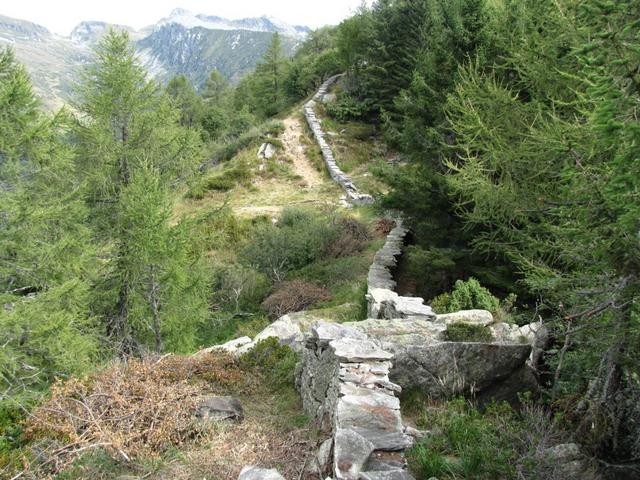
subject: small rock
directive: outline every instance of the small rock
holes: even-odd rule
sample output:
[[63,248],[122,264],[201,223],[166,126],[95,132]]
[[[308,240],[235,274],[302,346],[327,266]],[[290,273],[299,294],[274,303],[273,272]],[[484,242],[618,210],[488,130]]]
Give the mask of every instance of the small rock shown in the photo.
[[334,436],[334,471],[338,480],[358,480],[362,468],[374,450],[374,445],[357,433],[349,429],[338,429]]
[[239,401],[233,397],[227,396],[212,396],[205,399],[197,406],[196,417],[205,420],[212,420],[216,421],[229,420],[238,420],[240,421],[244,419],[243,409]]
[[253,466],[245,466],[240,473],[238,480],[285,480],[283,476],[275,469],[264,469]]
[[276,147],[272,144],[267,142],[262,144],[257,154],[258,158],[263,159],[269,159],[273,157],[275,153],[276,149]]

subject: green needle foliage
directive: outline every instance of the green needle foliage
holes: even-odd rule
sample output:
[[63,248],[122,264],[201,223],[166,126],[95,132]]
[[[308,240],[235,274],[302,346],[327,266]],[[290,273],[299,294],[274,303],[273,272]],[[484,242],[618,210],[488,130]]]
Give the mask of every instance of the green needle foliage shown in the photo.
[[[201,274],[197,254],[191,250],[180,225],[170,226],[173,197],[171,187],[177,179],[188,175],[199,163],[202,150],[198,133],[189,128],[188,113],[180,112],[156,84],[146,78],[146,74],[136,59],[126,34],[110,31],[96,47],[96,62],[85,70],[78,92],[77,108],[82,113],[75,130],[79,145],[79,163],[83,173],[96,239],[101,245],[105,267],[94,306],[105,319],[106,333],[122,353],[132,353],[149,346],[160,352],[164,343],[183,348],[192,344],[198,324],[206,314]],[[178,90],[181,81],[177,80],[170,85],[170,91]]]

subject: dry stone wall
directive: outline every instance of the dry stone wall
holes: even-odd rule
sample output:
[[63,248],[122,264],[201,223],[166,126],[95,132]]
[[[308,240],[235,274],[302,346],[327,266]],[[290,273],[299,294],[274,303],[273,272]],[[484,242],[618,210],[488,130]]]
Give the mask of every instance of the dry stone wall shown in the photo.
[[398,295],[395,291],[396,283],[393,279],[393,271],[402,252],[405,237],[409,230],[404,227],[401,215],[394,214],[395,226],[388,235],[384,245],[376,254],[369,270],[367,279],[368,285],[367,291],[368,313],[368,318],[407,319],[435,319],[435,315],[430,306],[426,305],[421,297],[407,297]]
[[333,153],[329,145],[325,139],[325,134],[317,117],[315,111],[316,102],[322,102],[328,94],[328,88],[338,81],[342,74],[331,77],[324,82],[311,100],[306,103],[303,108],[305,117],[321,150],[323,158],[327,166],[330,175],[344,190],[349,202],[355,205],[363,205],[372,204],[374,200],[370,195],[359,192],[349,177],[341,170],[337,164]]
[[401,452],[413,443],[413,438],[406,433],[401,420],[399,399],[400,387],[389,380],[389,371],[392,366],[392,354],[380,348],[378,343],[372,341],[363,333],[353,328],[324,322],[318,322],[312,326],[307,338],[302,360],[299,365],[296,378],[305,411],[316,420],[319,427],[332,433],[333,455],[329,455],[331,474],[338,480],[381,479],[413,480],[407,470]]

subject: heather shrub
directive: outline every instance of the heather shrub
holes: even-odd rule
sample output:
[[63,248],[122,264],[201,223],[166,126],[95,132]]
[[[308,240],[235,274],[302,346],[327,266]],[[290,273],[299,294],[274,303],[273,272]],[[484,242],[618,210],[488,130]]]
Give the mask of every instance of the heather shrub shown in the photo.
[[455,342],[490,342],[493,340],[493,336],[489,328],[484,326],[462,323],[454,323],[449,325],[444,333],[445,340]]
[[369,232],[365,225],[353,218],[348,217],[338,219],[335,223],[337,229],[337,233],[334,241],[327,245],[326,256],[334,258],[349,256],[358,253],[364,249],[371,237]]

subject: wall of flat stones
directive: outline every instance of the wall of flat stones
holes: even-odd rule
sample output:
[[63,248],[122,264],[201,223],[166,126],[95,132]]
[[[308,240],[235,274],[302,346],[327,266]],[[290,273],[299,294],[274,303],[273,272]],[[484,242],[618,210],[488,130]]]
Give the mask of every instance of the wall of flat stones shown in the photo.
[[315,139],[321,149],[322,155],[331,177],[335,181],[344,189],[348,201],[355,205],[365,205],[373,203],[373,199],[370,195],[359,192],[349,177],[341,170],[337,164],[333,153],[325,138],[325,134],[317,117],[315,111],[316,102],[322,102],[328,94],[328,90],[332,85],[338,81],[342,74],[331,77],[324,82],[311,100],[304,105],[303,111],[308,124],[313,133]]
[[312,417],[320,428],[331,433],[334,453],[330,457],[331,473],[335,479],[354,480],[364,479],[377,480],[392,478],[399,480],[412,480],[412,476],[406,471],[402,451],[411,445],[413,440],[405,431],[401,420],[399,399],[400,387],[389,381],[389,371],[392,365],[392,354],[382,349],[363,333],[350,327],[318,321],[310,330],[297,372],[297,387],[301,395],[305,411]]
[[368,303],[368,318],[405,319],[435,319],[435,315],[430,306],[426,305],[421,297],[407,297],[398,295],[395,291],[396,283],[393,279],[393,272],[403,248],[405,237],[409,230],[404,227],[403,220],[399,214],[394,214],[392,219],[396,224],[387,237],[384,245],[376,254],[369,270],[367,279],[368,285],[366,298]]

